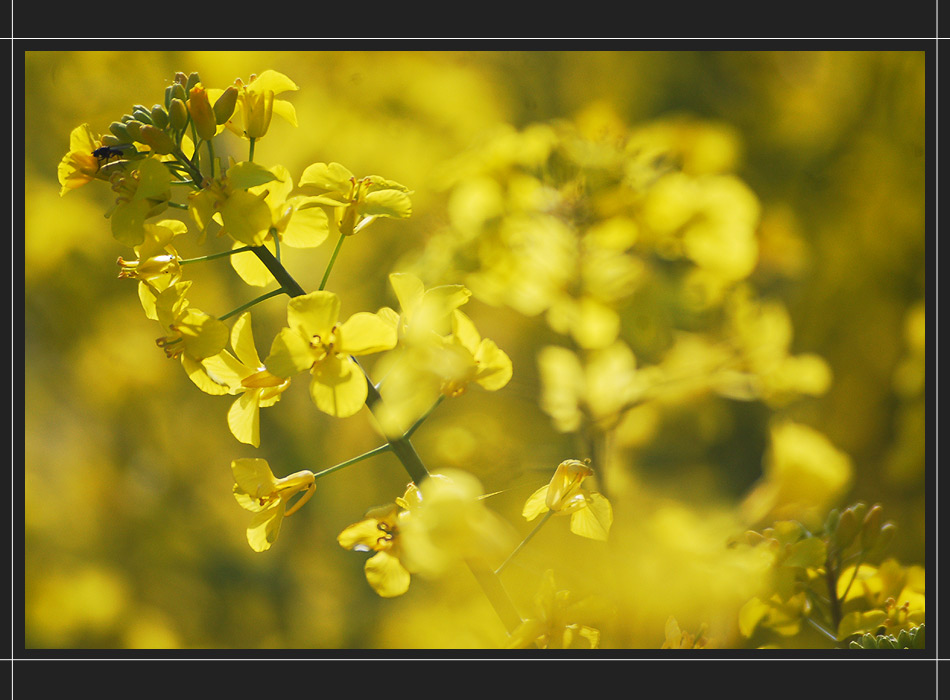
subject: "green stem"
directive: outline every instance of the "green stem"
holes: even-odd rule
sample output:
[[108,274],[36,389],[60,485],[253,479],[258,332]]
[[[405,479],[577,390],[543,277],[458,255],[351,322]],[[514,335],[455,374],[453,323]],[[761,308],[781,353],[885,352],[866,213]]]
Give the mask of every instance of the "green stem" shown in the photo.
[[255,253],[260,261],[265,265],[280,285],[282,290],[292,297],[302,296],[306,294],[302,287],[293,278],[271,252],[270,250],[263,246],[251,246],[251,250]]
[[334,249],[329,261],[319,288],[319,290],[324,290],[329,276],[346,235],[341,234]]
[[387,443],[332,467],[325,469],[314,474],[314,478],[317,479],[356,463],[374,456],[391,450],[391,445]]
[[418,419],[402,436],[408,439],[421,425],[441,403],[445,399],[445,394],[439,396],[439,397],[431,407],[427,410],[425,414]]
[[204,256],[182,260],[178,261],[180,265],[213,260],[218,258],[227,257],[235,254],[252,250],[252,246],[244,246],[230,250],[211,254]]
[[495,575],[500,575],[503,570],[513,559],[527,544],[550,518],[554,513],[554,511],[548,510],[541,519],[531,531],[511,553],[503,563],[494,571]]
[[280,288],[264,294],[242,305],[223,315],[218,318],[219,322],[225,320],[259,303],[283,293],[285,291],[281,288]]
[[211,139],[210,139],[205,142],[207,146],[208,153],[211,172],[211,178],[215,177],[215,159],[213,143]]
[[254,158],[255,144],[255,138],[249,138],[249,147],[248,162],[252,162]]

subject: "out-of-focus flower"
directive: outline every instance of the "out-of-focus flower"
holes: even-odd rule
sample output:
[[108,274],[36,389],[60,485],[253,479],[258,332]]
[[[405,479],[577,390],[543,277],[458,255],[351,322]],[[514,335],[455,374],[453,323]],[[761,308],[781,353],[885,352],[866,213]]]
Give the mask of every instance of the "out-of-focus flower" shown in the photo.
[[[266,551],[277,539],[283,519],[297,511],[315,493],[315,478],[312,472],[303,470],[279,479],[275,478],[266,460],[258,458],[241,458],[230,463],[234,479],[233,495],[241,507],[255,514],[247,529],[247,540],[253,550],[259,552]],[[289,509],[288,503],[298,492],[303,494]]]
[[337,536],[338,543],[346,549],[375,553],[365,562],[364,571],[368,582],[380,597],[393,597],[401,595],[409,589],[411,573],[402,560],[402,539],[400,533],[401,526],[411,515],[411,510],[420,503],[421,498],[419,490],[415,484],[410,484],[402,497],[396,499],[395,503],[374,508],[367,512],[362,520],[347,527]]
[[484,504],[482,487],[478,479],[468,472],[456,470],[444,470],[427,478],[419,485],[419,503],[412,508],[411,516],[401,526],[403,541],[402,560],[409,570],[430,576],[439,576],[459,562],[467,562],[481,566],[497,564],[510,551],[512,535],[506,523]]
[[250,313],[244,313],[237,320],[231,330],[231,344],[236,357],[225,350],[201,361],[202,365],[211,379],[217,384],[226,385],[229,394],[240,394],[232,404],[227,415],[229,429],[239,441],[258,447],[260,443],[259,409],[277,404],[291,380],[271,374],[260,360],[253,339]]
[[700,626],[699,632],[695,635],[682,629],[675,617],[670,616],[667,621],[665,627],[665,640],[661,647],[663,649],[694,649],[711,648],[710,640],[705,635],[707,627],[706,623]]
[[774,423],[770,431],[771,446],[764,468],[764,475],[748,494],[742,504],[742,510],[749,522],[759,522],[765,520],[798,520],[808,525],[820,526],[829,507],[844,491],[851,482],[853,467],[849,456],[832,445],[826,436],[811,427],[789,420]]
[[856,572],[853,566],[844,570],[838,580],[837,589],[838,596],[843,598],[843,608],[846,612],[842,618],[837,631],[839,641],[854,634],[875,633],[883,627],[884,633],[896,635],[903,629],[910,629],[925,622],[925,570],[919,566],[902,566],[897,560],[890,558],[876,566],[861,563]]
[[541,406],[552,418],[557,429],[563,432],[575,432],[588,421],[600,430],[609,430],[620,422],[625,411],[632,406],[645,389],[636,370],[636,362],[633,353],[623,341],[618,341],[608,347],[587,352],[581,357],[570,349],[558,346],[546,346],[538,354],[538,363],[542,381]]
[[366,312],[355,313],[344,322],[339,322],[340,300],[333,292],[317,291],[292,299],[288,305],[288,327],[281,330],[274,340],[264,366],[275,376],[287,378],[304,371],[310,371],[312,376],[310,387],[311,398],[319,409],[332,416],[345,417],[355,414],[363,405],[368,394],[367,379],[354,357],[392,349],[397,342],[395,329],[378,315]]
[[512,633],[507,643],[507,648],[529,648],[535,646],[546,649],[564,649],[577,648],[578,642],[591,649],[599,648],[600,633],[597,628],[578,622],[590,617],[593,611],[592,601],[588,599],[579,600],[568,590],[559,590],[555,584],[553,571],[546,570],[540,588],[535,598],[538,616],[526,618]]
[[522,515],[529,521],[550,510],[556,515],[571,515],[570,528],[575,534],[597,540],[606,540],[613,521],[613,513],[609,500],[598,492],[589,490],[583,486],[583,481],[594,473],[589,464],[578,460],[571,459],[563,462],[558,466],[550,482],[537,490],[526,500]]

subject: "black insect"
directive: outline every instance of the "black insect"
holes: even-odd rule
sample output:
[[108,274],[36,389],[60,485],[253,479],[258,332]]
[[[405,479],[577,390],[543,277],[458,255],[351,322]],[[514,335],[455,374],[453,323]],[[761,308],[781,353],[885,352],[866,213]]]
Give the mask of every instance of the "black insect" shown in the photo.
[[94,150],[91,154],[97,159],[99,167],[108,162],[111,158],[124,156],[123,151],[131,147],[131,144],[115,144],[117,145],[106,146],[102,146]]

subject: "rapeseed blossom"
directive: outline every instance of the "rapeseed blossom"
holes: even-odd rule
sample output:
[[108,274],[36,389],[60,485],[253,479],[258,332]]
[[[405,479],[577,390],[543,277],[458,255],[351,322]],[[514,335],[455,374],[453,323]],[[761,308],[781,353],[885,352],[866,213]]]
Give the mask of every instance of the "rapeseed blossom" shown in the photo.
[[556,515],[570,515],[570,530],[581,536],[599,540],[606,540],[613,521],[613,513],[609,500],[598,492],[588,490],[582,483],[594,473],[589,464],[575,459],[563,461],[558,467],[550,482],[533,493],[524,504],[522,515],[529,521],[550,510]]
[[[267,461],[259,458],[243,458],[232,461],[231,466],[234,479],[233,495],[241,507],[255,514],[247,528],[247,540],[253,550],[259,552],[265,551],[271,547],[278,537],[283,519],[297,511],[315,493],[315,478],[312,472],[303,470],[279,479],[274,476]],[[288,508],[289,501],[298,494],[302,494],[296,502]]]

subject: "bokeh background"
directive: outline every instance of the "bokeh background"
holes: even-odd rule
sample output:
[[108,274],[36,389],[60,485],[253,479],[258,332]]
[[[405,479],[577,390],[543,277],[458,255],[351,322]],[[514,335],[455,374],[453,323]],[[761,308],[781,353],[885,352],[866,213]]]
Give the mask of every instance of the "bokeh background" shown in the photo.
[[[282,472],[328,467],[379,444],[362,415],[340,421],[315,412],[305,391],[290,391],[278,405],[262,412],[262,448],[236,443],[224,421],[229,399],[201,394],[155,346],[156,326],[145,319],[131,283],[116,278],[115,259],[126,251],[109,234],[109,190],[98,182],[61,198],[55,172],[73,128],[84,122],[100,133],[134,105],[158,103],[176,71],[196,72],[214,88],[271,68],[292,77],[301,90],[284,96],[296,105],[298,128],[276,120],[255,154],[258,162],[284,165],[297,174],[314,161],[340,161],[356,174],[380,174],[414,189],[412,219],[376,222],[365,239],[346,245],[330,286],[347,300],[345,313],[394,304],[385,276],[401,266],[418,266],[449,219],[445,165],[502,124],[519,129],[553,119],[577,120],[596,107],[630,128],[686,117],[726,132],[737,154],[731,168],[761,200],[756,288],[786,305],[794,329],[793,350],[823,356],[834,378],[826,392],[795,405],[793,419],[818,429],[853,461],[854,480],[841,502],[880,502],[901,531],[890,552],[902,562],[925,564],[925,407],[923,387],[925,266],[925,54],[899,51],[572,51],[334,52],[30,51],[25,56],[25,643],[28,648],[335,649],[492,646],[498,635],[490,608],[456,587],[418,581],[402,599],[382,601],[365,583],[360,556],[338,547],[335,536],[368,508],[400,495],[407,477],[390,456],[377,457],[322,480],[312,502],[286,523],[278,544],[264,555],[251,552],[245,540],[246,515],[230,496],[232,458],[263,455]],[[474,298],[467,308],[482,332],[508,351],[516,365],[513,382],[499,393],[475,392],[442,406],[414,440],[427,463],[470,469],[489,491],[505,491],[491,503],[523,533],[519,504],[565,455],[565,440],[541,409],[535,355],[542,344],[537,320]],[[745,404],[727,415],[700,410],[656,433],[630,468],[650,491],[691,510],[709,499],[737,506],[762,474],[768,418]],[[197,306],[222,313],[250,297],[225,263],[194,270]],[[316,288],[333,243],[286,259],[305,289]],[[660,647],[667,611],[655,611],[661,625],[633,616],[624,644]],[[255,327],[275,331],[282,323],[282,303],[255,311]]]

